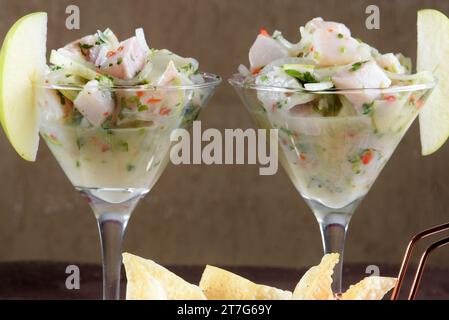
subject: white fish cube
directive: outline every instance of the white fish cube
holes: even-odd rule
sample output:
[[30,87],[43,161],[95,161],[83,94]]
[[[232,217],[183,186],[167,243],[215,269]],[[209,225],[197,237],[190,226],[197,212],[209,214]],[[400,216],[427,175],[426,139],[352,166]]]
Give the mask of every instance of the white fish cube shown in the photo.
[[346,37],[350,37],[351,33],[349,29],[343,24],[329,21],[324,21],[322,18],[318,17],[319,18],[315,18],[308,22],[305,26],[305,30],[311,33],[319,29],[326,30],[331,32],[335,32],[337,34],[341,34]]
[[398,58],[392,53],[389,53],[381,55],[380,56],[376,58],[376,61],[379,65],[381,67],[388,71],[399,74],[403,74],[407,71],[406,70],[401,64]]
[[[376,88],[386,88],[391,85],[391,81],[380,67],[373,61],[367,61],[369,62],[362,63],[358,69],[353,67],[348,70],[341,71],[332,77],[332,79],[337,89],[353,89]],[[375,90],[369,90],[355,93],[349,93],[345,94],[346,98],[352,103],[360,114],[362,111],[362,105],[365,103],[370,103],[379,96],[380,92]]]
[[290,56],[289,55],[288,49],[275,40],[271,37],[266,35],[259,34],[250,49],[249,54],[249,58],[251,69],[263,67],[264,66],[275,60],[283,58]]
[[311,45],[307,56],[317,61],[319,65],[324,66],[344,65],[359,61],[370,59],[371,55],[368,49],[363,46],[354,38],[341,35],[342,34],[328,29],[318,29],[313,34],[311,41]]
[[77,97],[74,101],[74,105],[77,109],[89,122],[95,126],[101,126],[106,119],[111,116],[114,110],[114,101],[109,91],[100,89],[98,80],[90,80],[84,87],[80,92]]
[[115,50],[105,52],[101,52],[105,58],[100,67],[101,70],[110,75],[122,79],[133,79],[144,66],[147,54],[147,50],[143,48],[135,36],[120,43],[119,47]]

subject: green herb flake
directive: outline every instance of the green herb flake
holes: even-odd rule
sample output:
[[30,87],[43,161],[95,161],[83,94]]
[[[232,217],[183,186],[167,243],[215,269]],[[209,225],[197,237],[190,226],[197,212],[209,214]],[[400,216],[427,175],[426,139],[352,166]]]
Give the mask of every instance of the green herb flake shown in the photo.
[[339,48],[340,53],[342,53],[342,54],[346,52],[346,47],[342,46]]
[[267,75],[263,75],[259,77],[260,81],[264,82],[268,81],[268,76]]
[[120,150],[127,152],[129,151],[129,147],[127,142],[125,141],[120,141],[118,145]]
[[135,168],[135,166],[131,164],[128,164],[127,167],[127,171],[130,172],[134,170]]
[[298,79],[302,83],[316,83],[318,82],[316,78],[309,72],[302,73],[296,70],[290,69],[284,71],[289,75]]
[[79,159],[78,161],[77,159],[75,164],[78,169],[81,165]]
[[51,65],[50,71],[57,71],[62,69],[63,68],[57,65],[53,65],[52,67]]
[[117,60],[117,65],[120,65],[123,61],[123,60],[120,56]]
[[367,115],[368,115],[372,114],[373,110],[374,101],[370,103],[364,103],[362,106],[362,114]]
[[142,112],[148,110],[148,106],[144,104],[140,104],[138,107],[138,112]]
[[349,71],[354,72],[361,68],[363,64],[364,64],[369,61],[359,61],[361,62],[357,62],[352,65]]
[[80,137],[78,139],[77,137],[76,143],[79,150],[84,146],[86,142],[84,138]]
[[79,47],[82,49],[89,49],[93,47],[93,45],[79,43]]
[[65,99],[64,95],[59,91],[57,91],[58,96],[60,97],[60,101],[61,105],[65,105],[66,102]]
[[339,33],[338,33],[337,37],[340,39],[343,39],[344,38],[343,34]]

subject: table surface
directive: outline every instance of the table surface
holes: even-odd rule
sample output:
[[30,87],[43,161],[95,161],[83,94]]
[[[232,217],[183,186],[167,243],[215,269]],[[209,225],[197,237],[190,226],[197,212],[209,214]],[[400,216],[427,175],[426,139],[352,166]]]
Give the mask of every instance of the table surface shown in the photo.
[[[58,262],[1,262],[0,267],[0,299],[101,299],[101,266],[93,264],[82,264]],[[300,269],[261,267],[235,267],[224,267],[257,283],[270,285],[287,290],[293,290],[299,279],[306,270]],[[418,294],[417,299],[449,299],[449,270],[428,267],[425,272]],[[204,266],[168,266],[169,269],[191,283],[199,283]],[[349,264],[345,266],[344,282],[346,286],[357,282],[365,276],[366,265]],[[65,273],[66,267],[72,264],[78,265],[80,272],[80,290],[68,290],[65,285],[68,274]],[[382,266],[382,275],[397,275],[399,266]],[[411,282],[411,273],[406,280],[406,284],[401,296],[403,299],[406,290]],[[123,297],[126,285],[126,279],[123,272],[122,283],[122,295]]]

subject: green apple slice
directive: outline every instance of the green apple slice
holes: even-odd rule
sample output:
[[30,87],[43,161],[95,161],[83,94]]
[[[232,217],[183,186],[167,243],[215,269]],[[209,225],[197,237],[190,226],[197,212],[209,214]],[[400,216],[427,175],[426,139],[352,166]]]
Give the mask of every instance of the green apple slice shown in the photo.
[[37,106],[35,102],[35,90],[32,83],[40,83],[43,79],[46,63],[46,49],[47,13],[39,12],[27,15],[18,20],[6,34],[0,54],[0,118],[1,124],[11,144],[21,157],[29,161],[35,161],[39,142],[39,119]]
[[428,99],[425,106],[421,112],[419,117],[421,142],[423,155],[428,155],[433,153],[439,149],[449,137],[449,19],[442,13],[436,10],[428,9],[418,11],[418,19],[417,23],[418,31],[418,52],[417,67],[418,71],[432,71],[438,80],[438,84]]

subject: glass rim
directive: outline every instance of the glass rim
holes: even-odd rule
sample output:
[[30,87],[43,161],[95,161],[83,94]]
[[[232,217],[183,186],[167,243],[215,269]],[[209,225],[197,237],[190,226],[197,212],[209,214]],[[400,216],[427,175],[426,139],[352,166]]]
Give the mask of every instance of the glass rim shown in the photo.
[[[207,72],[198,72],[206,80],[202,83],[182,85],[153,85],[149,84],[135,85],[122,85],[104,86],[100,87],[111,91],[144,91],[146,90],[151,91],[164,89],[165,90],[185,90],[202,89],[217,86],[222,82],[222,78],[215,74]],[[44,89],[67,90],[75,90],[80,91],[84,89],[84,86],[74,85],[44,83],[38,83],[33,86]]]
[[244,89],[253,89],[259,91],[268,91],[290,93],[324,94],[347,94],[372,92],[383,93],[411,92],[415,91],[432,89],[437,85],[438,81],[434,78],[432,82],[420,84],[403,86],[394,86],[386,88],[360,88],[334,89],[318,90],[314,91],[303,88],[282,87],[278,86],[262,85],[254,84],[245,82],[245,77],[238,73],[234,73],[227,81],[234,87],[238,87]]

